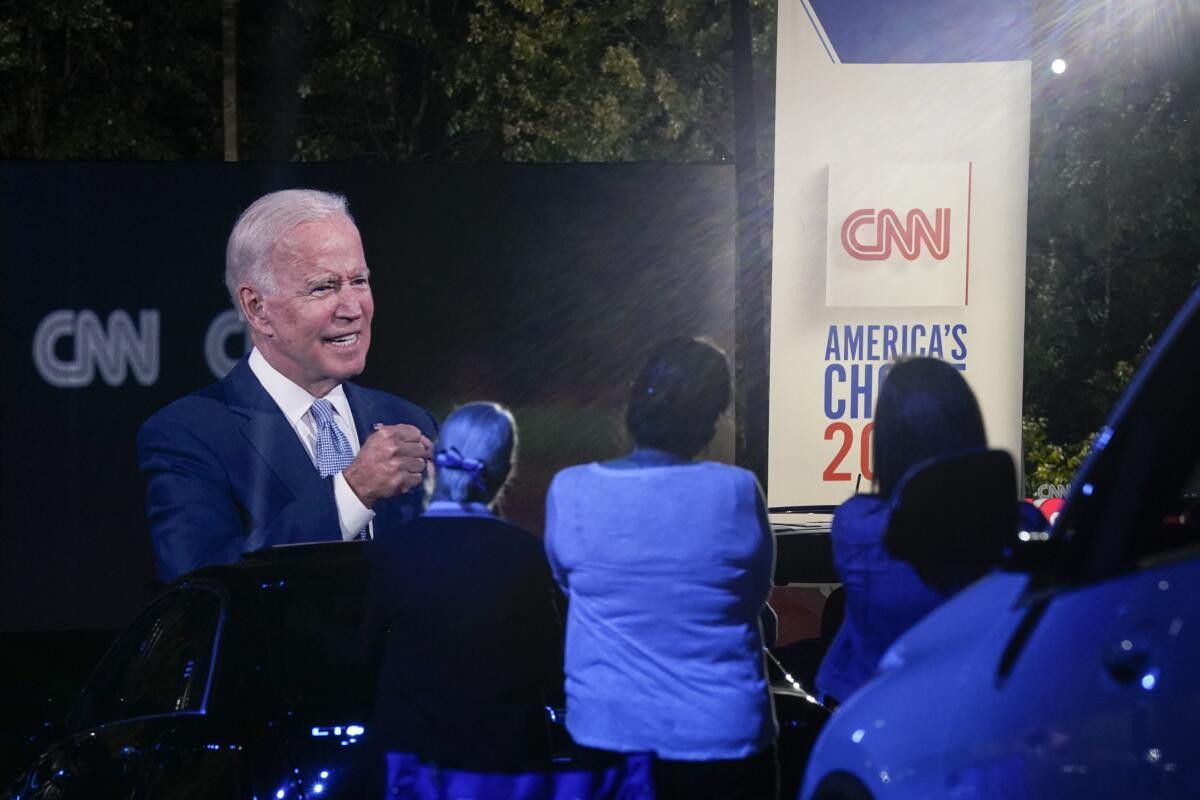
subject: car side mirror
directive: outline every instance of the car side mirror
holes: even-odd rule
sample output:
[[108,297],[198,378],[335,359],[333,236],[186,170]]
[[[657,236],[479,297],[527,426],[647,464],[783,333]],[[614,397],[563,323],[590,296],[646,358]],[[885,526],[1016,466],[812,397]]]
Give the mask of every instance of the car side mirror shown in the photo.
[[1002,450],[976,449],[943,455],[920,462],[908,470],[893,491],[888,525],[884,540],[885,546],[892,555],[911,564],[925,582],[939,591],[956,591],[1004,562],[1017,541],[1018,513],[1016,474],[1011,456]]

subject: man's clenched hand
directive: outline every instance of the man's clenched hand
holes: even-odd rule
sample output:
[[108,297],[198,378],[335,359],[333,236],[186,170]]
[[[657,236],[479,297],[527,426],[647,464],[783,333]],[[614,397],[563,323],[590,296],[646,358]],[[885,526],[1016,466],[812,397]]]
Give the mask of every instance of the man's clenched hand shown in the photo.
[[402,494],[420,483],[427,459],[432,458],[432,443],[417,427],[405,424],[389,425],[378,424],[374,432],[367,438],[353,462],[342,473],[348,484],[365,506],[370,508],[380,500]]

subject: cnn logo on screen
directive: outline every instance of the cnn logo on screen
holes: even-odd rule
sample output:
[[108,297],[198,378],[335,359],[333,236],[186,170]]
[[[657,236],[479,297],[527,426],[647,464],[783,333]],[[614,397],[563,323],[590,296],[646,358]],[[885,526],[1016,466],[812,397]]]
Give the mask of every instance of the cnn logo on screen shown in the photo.
[[912,162],[892,163],[831,164],[829,169],[826,283],[826,306],[846,307],[964,306],[969,302],[970,229],[972,166],[970,162]]

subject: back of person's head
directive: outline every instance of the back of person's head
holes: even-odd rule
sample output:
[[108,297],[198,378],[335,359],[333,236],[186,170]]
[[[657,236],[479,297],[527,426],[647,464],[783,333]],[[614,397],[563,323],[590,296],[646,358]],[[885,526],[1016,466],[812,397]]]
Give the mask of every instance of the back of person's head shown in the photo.
[[690,460],[713,439],[720,415],[729,407],[731,399],[731,379],[728,361],[723,351],[707,340],[690,338],[676,338],[661,343],[652,350],[633,383],[626,418],[627,427],[637,446],[660,449]]
[[459,502],[493,503],[510,476],[516,456],[517,432],[514,417],[508,409],[492,402],[475,402],[458,407],[444,420],[434,452],[437,469],[432,499]]
[[298,225],[340,215],[352,220],[345,197],[339,194],[307,189],[274,191],[259,198],[242,212],[234,226],[227,243],[225,281],[231,299],[240,316],[243,312],[238,301],[238,286],[248,283],[263,292],[272,293],[276,288],[272,270],[272,254],[278,244]]
[[982,416],[975,397],[959,370],[941,360],[927,357],[915,357],[898,361],[891,367],[880,390],[874,418],[874,468],[877,490],[882,497],[889,497],[902,476],[915,463],[934,456],[969,448],[986,446],[986,436]]

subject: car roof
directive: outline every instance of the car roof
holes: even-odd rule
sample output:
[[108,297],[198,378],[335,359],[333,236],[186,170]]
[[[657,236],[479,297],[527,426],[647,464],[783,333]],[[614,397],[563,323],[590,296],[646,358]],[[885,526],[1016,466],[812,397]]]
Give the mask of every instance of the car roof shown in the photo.
[[186,574],[165,587],[163,593],[194,585],[219,584],[235,595],[271,588],[280,588],[289,584],[302,586],[365,583],[367,572],[367,557],[368,543],[352,541],[348,542],[325,542],[278,546],[264,549],[244,555],[240,562],[202,567]]

